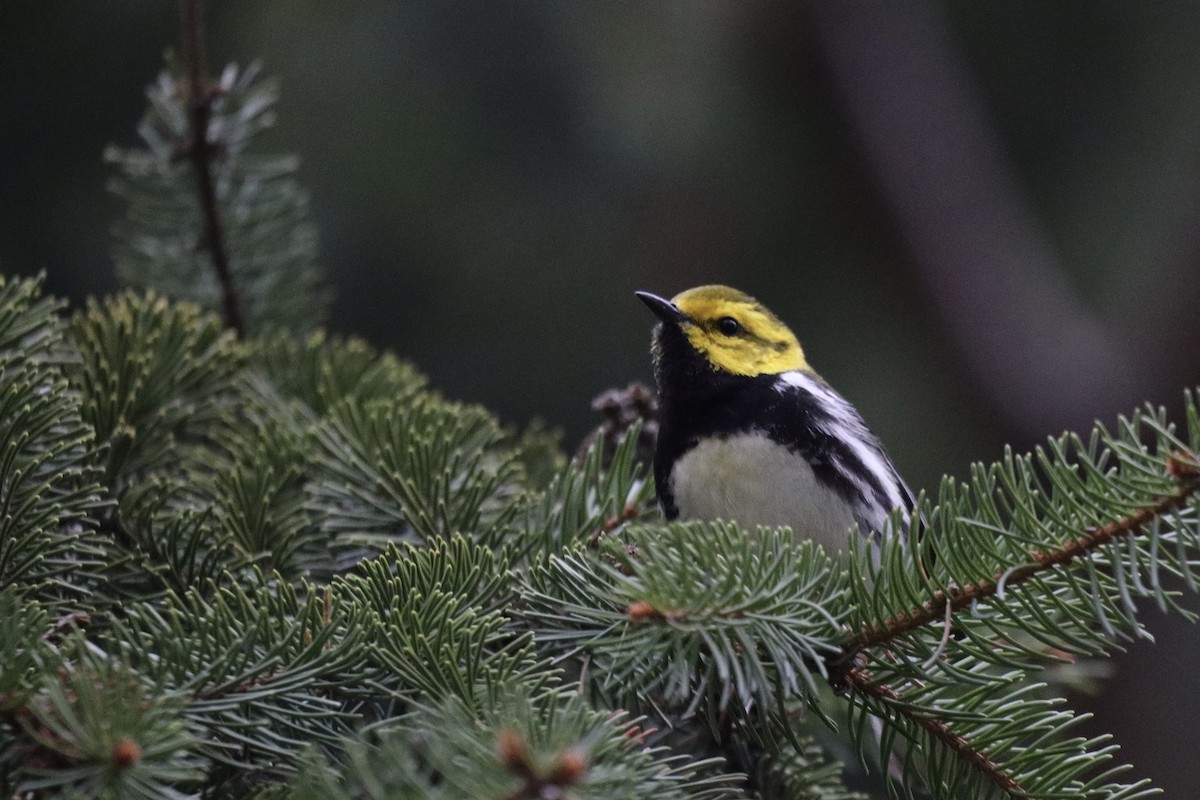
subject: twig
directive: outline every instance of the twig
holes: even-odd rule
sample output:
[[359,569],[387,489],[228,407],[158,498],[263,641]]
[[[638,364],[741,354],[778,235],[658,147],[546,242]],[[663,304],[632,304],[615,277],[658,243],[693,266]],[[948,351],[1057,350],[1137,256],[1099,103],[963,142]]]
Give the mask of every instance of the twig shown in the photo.
[[1031,563],[995,576],[991,581],[986,580],[934,593],[933,598],[917,608],[886,620],[881,626],[865,627],[847,643],[846,652],[851,654],[865,648],[881,645],[939,619],[949,606],[951,612],[958,611],[976,602],[995,596],[1002,578],[1006,587],[1018,585],[1038,575],[1082,557],[1118,538],[1137,534],[1148,522],[1183,507],[1200,488],[1200,480],[1190,479],[1174,492],[1161,497],[1153,504],[1100,528],[1092,529],[1062,546],[1047,552],[1036,551],[1031,554]]
[[996,786],[1014,797],[1027,798],[1028,793],[1015,778],[1010,775],[962,736],[956,733],[942,720],[929,718],[917,713],[903,702],[898,692],[889,685],[875,681],[872,675],[864,669],[856,666],[848,670],[842,677],[842,684],[865,696],[873,698],[886,704],[895,710],[897,714],[923,729],[954,752],[959,758],[969,763],[981,772]]
[[199,196],[204,222],[203,246],[208,252],[221,287],[225,322],[239,337],[244,335],[244,324],[223,231],[211,168],[214,152],[208,137],[208,128],[212,113],[213,90],[207,75],[204,37],[203,0],[180,0],[180,16],[183,58],[188,80],[188,104],[191,145],[188,152],[195,171]]

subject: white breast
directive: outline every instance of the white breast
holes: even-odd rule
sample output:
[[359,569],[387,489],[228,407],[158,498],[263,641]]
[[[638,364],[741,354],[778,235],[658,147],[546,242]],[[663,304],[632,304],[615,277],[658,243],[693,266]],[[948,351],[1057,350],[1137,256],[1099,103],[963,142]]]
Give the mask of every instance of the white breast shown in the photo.
[[677,461],[670,475],[671,490],[682,519],[723,519],[736,521],[746,527],[789,525],[797,537],[813,539],[831,551],[844,549],[854,521],[850,508],[835,492],[820,483],[806,460],[769,439],[765,434],[756,432],[700,442]]

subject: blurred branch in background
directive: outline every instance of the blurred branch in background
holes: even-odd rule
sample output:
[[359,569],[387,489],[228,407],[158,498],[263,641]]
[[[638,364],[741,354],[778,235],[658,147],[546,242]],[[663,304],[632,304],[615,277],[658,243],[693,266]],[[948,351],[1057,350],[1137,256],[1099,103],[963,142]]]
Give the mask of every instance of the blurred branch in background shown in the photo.
[[[1024,200],[998,136],[941,12],[932,3],[817,3],[811,7],[820,50],[851,127],[882,196],[913,253],[917,271],[973,375],[1010,428],[1029,438],[1084,423],[1106,409],[1128,404],[1162,389],[1170,350],[1161,339],[1135,355],[1128,331],[1088,307],[1053,253],[1053,248]],[[1141,308],[1123,309],[1123,322],[1155,311],[1148,303]]]
[[300,162],[295,155],[264,153],[257,145],[261,135],[275,124],[278,84],[254,62],[242,70],[231,62],[212,80],[205,64],[203,7],[199,0],[181,0],[179,17],[183,62],[168,54],[166,67],[146,91],[148,106],[138,127],[140,145],[129,148],[109,146],[105,157],[117,170],[108,186],[124,205],[124,215],[114,228],[113,257],[121,284],[189,301],[221,314],[225,325],[245,338],[280,328],[306,333],[322,323],[330,295],[318,256],[317,231],[309,212],[309,196],[296,179]]
[[209,81],[206,62],[204,10],[202,0],[180,0],[181,49],[187,82],[190,135],[188,154],[195,170],[197,186],[204,222],[204,232],[201,248],[207,251],[220,284],[225,323],[240,336],[244,335],[245,329],[222,226],[211,166],[216,154],[209,139],[209,123],[212,116],[213,94],[220,89]]

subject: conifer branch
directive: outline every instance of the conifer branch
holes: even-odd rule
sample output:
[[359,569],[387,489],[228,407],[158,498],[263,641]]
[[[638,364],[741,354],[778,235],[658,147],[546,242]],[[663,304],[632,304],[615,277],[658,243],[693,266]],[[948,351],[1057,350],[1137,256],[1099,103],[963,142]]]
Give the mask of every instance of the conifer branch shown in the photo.
[[930,600],[910,611],[890,618],[878,627],[865,627],[847,643],[845,653],[850,655],[863,649],[885,644],[900,636],[941,620],[949,604],[951,613],[957,612],[976,602],[995,597],[1002,587],[1011,588],[1041,574],[1065,565],[1123,537],[1137,535],[1146,525],[1183,507],[1200,489],[1200,468],[1192,456],[1172,455],[1167,462],[1167,473],[1181,482],[1178,489],[1160,497],[1152,504],[1099,528],[1092,528],[1058,548],[1032,551],[1025,565],[999,573],[992,579],[936,591]]
[[190,127],[190,146],[187,151],[195,172],[204,225],[204,233],[200,246],[208,252],[221,287],[225,323],[241,338],[245,331],[237,290],[232,274],[211,167],[216,154],[208,137],[215,88],[211,84],[207,74],[204,35],[203,0],[180,0],[180,15],[183,59],[188,79],[188,116]]
[[857,666],[848,670],[841,678],[842,685],[893,708],[897,713],[945,745],[961,759],[969,763],[990,780],[994,785],[1016,798],[1028,798],[1028,793],[1014,777],[1008,774],[985,754],[963,737],[952,730],[946,722],[920,714],[905,705],[899,693],[890,685],[876,681],[866,669]]

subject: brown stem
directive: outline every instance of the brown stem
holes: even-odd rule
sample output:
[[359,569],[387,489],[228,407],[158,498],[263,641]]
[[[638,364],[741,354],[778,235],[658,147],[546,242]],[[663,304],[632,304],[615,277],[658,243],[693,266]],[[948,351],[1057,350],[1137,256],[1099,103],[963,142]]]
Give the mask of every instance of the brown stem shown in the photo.
[[635,520],[640,514],[642,509],[638,504],[629,502],[619,514],[611,516],[601,525],[600,529],[595,532],[589,537],[588,544],[593,546],[597,544],[601,539],[609,534],[625,522]]
[[853,667],[844,674],[842,683],[865,696],[873,698],[891,707],[898,714],[924,730],[951,750],[961,759],[969,763],[986,776],[995,785],[1014,797],[1028,797],[1028,793],[1015,778],[1010,775],[962,736],[956,733],[942,720],[929,718],[917,713],[910,707],[904,704],[898,692],[890,686],[876,681],[870,673],[861,667]]
[[183,58],[188,80],[188,106],[191,144],[189,156],[194,168],[204,223],[203,248],[207,250],[221,287],[225,322],[240,338],[244,334],[244,325],[223,231],[211,168],[215,153],[208,136],[208,127],[212,112],[213,91],[207,75],[204,38],[203,0],[180,0],[180,16]]
[[1161,497],[1153,504],[1107,525],[1090,530],[1060,547],[1047,552],[1037,551],[1031,553],[1031,563],[1013,570],[998,574],[991,580],[935,592],[931,599],[918,608],[888,619],[878,627],[865,627],[846,645],[846,653],[851,654],[865,648],[881,645],[942,618],[948,602],[952,612],[958,611],[977,601],[995,596],[1002,577],[1006,587],[1016,586],[1037,575],[1080,558],[1120,537],[1134,535],[1152,520],[1182,507],[1200,487],[1200,481],[1190,479],[1174,492]]

